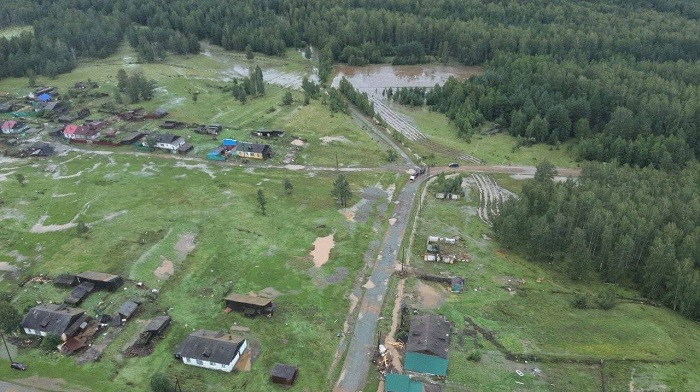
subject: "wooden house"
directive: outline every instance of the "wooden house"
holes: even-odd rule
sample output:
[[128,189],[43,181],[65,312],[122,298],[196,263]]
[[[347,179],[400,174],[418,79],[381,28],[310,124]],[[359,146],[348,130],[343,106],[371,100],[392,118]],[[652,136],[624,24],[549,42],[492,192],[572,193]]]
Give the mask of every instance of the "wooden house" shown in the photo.
[[236,364],[239,360],[248,346],[247,339],[222,332],[203,330],[198,330],[188,335],[184,341],[177,347],[174,354],[176,359],[180,359],[184,364],[227,372],[231,372]]
[[296,366],[284,364],[277,363],[272,367],[270,375],[270,381],[277,384],[287,385],[289,386],[293,385],[295,381],[298,374],[298,369]]
[[94,284],[97,290],[103,290],[114,291],[118,288],[123,284],[123,278],[117,275],[103,273],[90,271],[86,271],[81,273],[77,275],[78,279],[81,283],[84,282],[90,282]]
[[11,134],[19,134],[27,131],[28,128],[25,123],[18,121],[12,120],[4,121],[0,127],[0,131],[4,134],[10,135]]
[[268,298],[237,294],[233,293],[228,295],[225,299],[227,312],[233,310],[242,312],[247,316],[252,317],[258,315],[274,315],[274,304],[272,300]]
[[[175,135],[167,134],[157,134],[153,135],[152,139],[155,148],[159,148],[173,152],[177,152],[177,149],[184,144],[185,144],[185,140],[181,137]],[[148,143],[146,141],[142,143]],[[147,144],[143,145],[147,147]]]
[[242,158],[246,158],[261,159],[265,160],[271,157],[271,149],[269,145],[265,144],[260,144],[244,142],[239,142],[236,147],[236,155]]
[[448,355],[450,331],[450,323],[442,316],[432,314],[416,316],[411,320],[406,348],[406,353],[404,359],[404,369],[410,371],[439,376],[445,376],[447,371],[448,363]]
[[26,334],[43,336],[54,335],[60,336],[64,341],[76,334],[87,325],[88,317],[83,309],[68,307],[62,304],[43,304],[30,309],[23,319],[20,325]]

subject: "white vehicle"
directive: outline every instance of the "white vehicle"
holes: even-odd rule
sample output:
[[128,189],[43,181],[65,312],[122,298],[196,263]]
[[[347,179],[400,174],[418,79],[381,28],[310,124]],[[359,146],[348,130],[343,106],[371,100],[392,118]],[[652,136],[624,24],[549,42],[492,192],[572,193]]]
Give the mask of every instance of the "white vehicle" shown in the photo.
[[410,183],[411,182],[414,182],[415,178],[415,175],[411,175],[409,178]]

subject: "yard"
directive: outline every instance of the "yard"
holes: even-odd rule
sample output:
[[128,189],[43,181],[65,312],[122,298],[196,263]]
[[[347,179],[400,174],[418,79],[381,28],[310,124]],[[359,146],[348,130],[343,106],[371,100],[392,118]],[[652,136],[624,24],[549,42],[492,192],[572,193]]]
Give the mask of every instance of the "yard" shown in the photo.
[[[76,366],[74,359],[45,353],[40,349],[21,349],[17,359],[30,365],[24,374],[1,367],[0,379],[35,377],[63,379],[69,389],[87,388],[118,391],[130,386],[144,391],[152,374],[160,371],[177,378],[187,390],[212,390],[250,388],[257,390],[275,390],[267,381],[269,368],[277,362],[298,364],[301,375],[294,390],[327,390],[327,370],[337,348],[337,332],[341,330],[349,305],[346,295],[364,261],[356,255],[365,253],[367,242],[380,236],[371,230],[376,210],[368,210],[369,220],[353,222],[343,215],[329,195],[335,173],[259,169],[170,159],[166,156],[125,153],[108,154],[79,151],[43,160],[4,161],[0,169],[0,261],[20,270],[0,275],[0,291],[11,293],[15,307],[23,311],[39,302],[61,302],[68,290],[33,281],[18,289],[17,284],[28,277],[92,270],[122,275],[130,280],[117,293],[95,292],[81,305],[91,315],[114,312],[125,299],[137,297],[147,299],[137,315],[106,349],[100,362]],[[233,325],[249,327],[248,339],[260,349],[250,372],[230,374],[188,367],[172,359],[173,348],[195,327],[226,331]],[[144,321],[157,314],[171,314],[174,322],[151,356],[125,359],[121,352],[135,339]],[[223,296],[228,292],[254,293],[274,296],[278,308],[273,318],[249,319],[237,313],[224,314]],[[348,173],[354,194],[369,186],[388,188],[398,179],[393,174]],[[333,234],[335,243],[328,264],[315,268],[309,255],[315,238]],[[260,213],[256,199],[257,189],[262,189],[267,200],[266,216]],[[284,193],[283,178],[289,177],[294,187],[291,196]],[[89,226],[88,232],[80,236],[74,225],[82,221]],[[23,187],[14,175],[23,174],[26,179]]]
[[[601,283],[588,285],[573,282],[549,268],[529,262],[499,246],[490,229],[478,217],[479,193],[469,186],[464,200],[452,201],[437,200],[428,191],[417,219],[417,228],[410,251],[410,265],[418,271],[466,278],[466,290],[459,294],[449,293],[443,285],[407,278],[404,301],[407,305],[446,315],[453,324],[449,367],[446,382],[446,391],[461,391],[463,387],[481,391],[522,390],[550,391],[589,390],[696,390],[700,388],[700,379],[694,370],[699,364],[700,328],[694,323],[665,308],[655,307],[631,300],[637,294],[612,286],[620,301],[613,310],[588,309],[583,311],[569,305],[576,294],[587,294],[591,298],[610,286]],[[470,257],[470,262],[450,264],[424,262],[425,241],[428,235],[463,238],[459,243]],[[508,187],[516,192],[519,188],[512,178],[507,178]],[[534,376],[535,367],[541,372]]]

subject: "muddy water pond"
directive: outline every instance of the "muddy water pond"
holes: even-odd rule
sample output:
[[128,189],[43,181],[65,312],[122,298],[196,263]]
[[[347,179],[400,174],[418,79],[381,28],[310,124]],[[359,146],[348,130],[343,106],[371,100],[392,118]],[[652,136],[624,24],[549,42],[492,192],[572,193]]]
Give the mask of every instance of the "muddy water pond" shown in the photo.
[[373,88],[406,87],[432,87],[436,84],[442,85],[452,76],[459,80],[463,80],[475,75],[483,75],[483,67],[477,66],[418,65],[394,66],[386,64],[382,65],[371,65],[360,67],[344,65],[335,66],[335,76],[332,83],[332,87],[337,87],[342,77],[348,79],[354,87],[361,90]]

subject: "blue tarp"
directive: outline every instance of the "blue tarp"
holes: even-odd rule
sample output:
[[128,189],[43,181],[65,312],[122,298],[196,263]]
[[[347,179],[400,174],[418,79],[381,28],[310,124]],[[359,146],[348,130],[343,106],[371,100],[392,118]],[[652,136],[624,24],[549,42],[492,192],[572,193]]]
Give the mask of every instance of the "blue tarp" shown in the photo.
[[51,98],[52,97],[48,94],[44,93],[39,96],[38,99],[41,102],[48,102]]
[[222,146],[235,146],[237,145],[237,141],[232,139],[223,139],[222,144]]

